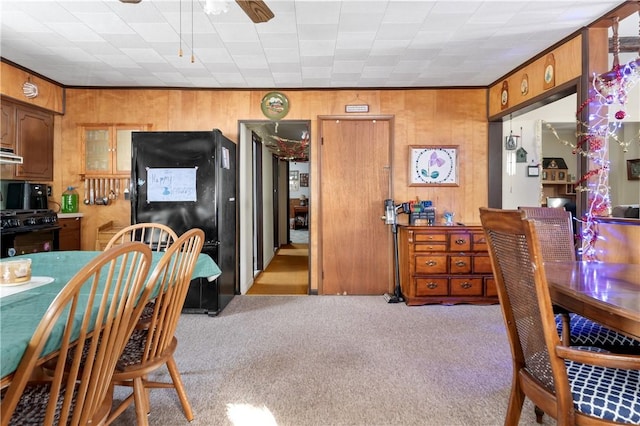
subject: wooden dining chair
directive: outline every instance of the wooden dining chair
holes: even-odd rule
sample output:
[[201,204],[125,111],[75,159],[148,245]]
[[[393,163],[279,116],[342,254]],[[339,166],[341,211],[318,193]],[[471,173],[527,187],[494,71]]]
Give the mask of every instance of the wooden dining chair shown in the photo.
[[[543,261],[576,261],[575,243],[571,213],[562,208],[538,207],[518,207],[525,212],[526,218],[533,220],[542,249]],[[631,338],[608,328],[598,323],[554,305],[554,311],[556,315],[556,325],[565,345],[590,346],[601,347],[614,352],[640,352],[640,341]]]
[[[151,289],[144,285],[151,262],[151,250],[143,243],[127,243],[103,252],[75,274],[55,298],[45,313],[31,339],[9,386],[3,394],[0,406],[2,426],[30,424],[49,425],[74,425],[101,424],[106,420],[111,409],[113,392],[112,377],[117,362],[131,334]],[[50,363],[49,375],[36,373],[41,371],[43,350],[53,344],[60,348],[57,355]],[[83,346],[84,352],[75,349]]]
[[[131,386],[134,390],[111,414],[108,421],[109,424],[118,416],[134,401],[138,425],[148,425],[147,415],[149,411],[148,388],[174,388],[178,394],[185,416],[189,421],[193,420],[193,415],[179,371],[173,355],[177,346],[175,332],[189,287],[196,261],[204,243],[204,232],[199,229],[191,229],[178,238],[168,249],[150,275],[150,281],[156,281],[157,293],[152,314],[149,322],[139,326],[133,333],[119,361],[113,378],[114,384],[121,386]],[[166,364],[172,380],[171,384],[148,380],[148,375]]]
[[609,353],[601,349],[562,345],[557,331],[544,266],[542,249],[533,219],[526,219],[524,211],[480,208],[480,218],[485,232],[502,312],[512,353],[513,377],[505,425],[517,425],[519,420],[525,396],[529,398],[534,404],[556,420],[558,425],[566,425],[627,423],[636,424],[640,422],[640,357]]
[[123,228],[111,237],[105,248],[106,249],[110,248],[115,245],[130,241],[138,241],[146,244],[154,251],[165,251],[178,237],[176,233],[170,227],[160,223],[137,223]]

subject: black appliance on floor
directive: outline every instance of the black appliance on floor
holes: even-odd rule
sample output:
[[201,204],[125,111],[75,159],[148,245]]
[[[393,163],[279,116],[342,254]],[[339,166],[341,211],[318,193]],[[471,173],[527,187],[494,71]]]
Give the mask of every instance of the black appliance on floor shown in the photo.
[[183,311],[193,313],[206,313],[211,316],[217,315],[237,293],[236,228],[237,207],[236,198],[236,144],[224,136],[219,129],[211,131],[183,132],[132,132],[131,223],[151,222],[162,223],[169,226],[179,235],[189,229],[196,227],[205,231],[205,242],[202,252],[210,255],[223,272],[213,283],[203,279],[195,279],[191,283]]

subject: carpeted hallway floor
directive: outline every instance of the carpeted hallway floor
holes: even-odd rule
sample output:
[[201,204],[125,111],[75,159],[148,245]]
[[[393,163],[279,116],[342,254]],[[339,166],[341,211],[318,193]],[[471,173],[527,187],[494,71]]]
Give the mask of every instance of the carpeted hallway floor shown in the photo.
[[308,255],[309,251],[308,244],[294,243],[280,248],[265,270],[260,273],[256,278],[252,287],[248,290],[247,295],[307,295],[309,284],[309,271],[308,267],[309,257]]

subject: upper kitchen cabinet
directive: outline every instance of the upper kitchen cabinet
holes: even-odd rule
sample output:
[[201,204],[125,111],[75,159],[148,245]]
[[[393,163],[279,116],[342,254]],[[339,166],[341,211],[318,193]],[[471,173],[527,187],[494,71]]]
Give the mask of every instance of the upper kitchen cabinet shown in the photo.
[[2,127],[0,131],[2,148],[12,149],[18,155],[23,156],[23,164],[9,165],[2,166],[2,179],[19,179],[53,181],[53,142],[54,136],[53,121],[53,114],[30,106],[13,103],[3,99],[1,105],[1,120]]
[[131,165],[131,134],[135,131],[146,131],[151,126],[143,124],[94,124],[80,126],[80,133],[82,141],[83,174],[90,176],[130,175]]

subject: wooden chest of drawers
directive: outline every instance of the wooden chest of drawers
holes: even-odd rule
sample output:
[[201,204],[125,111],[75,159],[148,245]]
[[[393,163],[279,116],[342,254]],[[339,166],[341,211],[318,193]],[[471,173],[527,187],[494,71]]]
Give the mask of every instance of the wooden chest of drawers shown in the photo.
[[402,293],[408,305],[420,305],[434,303],[450,304],[463,303],[497,303],[498,300],[484,233],[480,226],[398,226],[399,269]]

